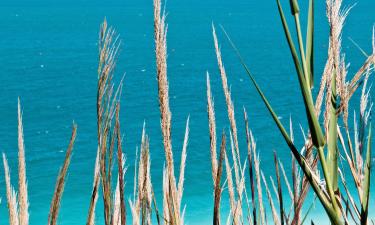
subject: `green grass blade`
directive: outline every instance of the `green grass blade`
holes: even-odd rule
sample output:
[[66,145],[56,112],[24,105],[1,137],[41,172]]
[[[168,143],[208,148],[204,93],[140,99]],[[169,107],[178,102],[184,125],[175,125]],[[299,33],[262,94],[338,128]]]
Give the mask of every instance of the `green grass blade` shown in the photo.
[[337,104],[336,83],[336,77],[334,73],[331,83],[331,89],[332,93],[331,100],[331,105],[329,111],[328,139],[327,148],[327,160],[324,159],[324,155],[323,148],[319,148],[319,155],[321,163],[323,169],[324,177],[326,181],[326,185],[329,196],[330,196],[332,205],[336,212],[336,215],[341,218],[341,210],[339,207],[338,201],[336,197],[335,193],[338,193],[338,159],[337,142],[338,138],[337,123],[337,112],[336,114],[338,108]]
[[313,141],[314,145],[318,148],[324,146],[325,142],[321,127],[320,128],[319,122],[316,116],[314,106],[310,89],[307,84],[301,65],[300,61],[298,57],[297,52],[290,33],[281,5],[279,0],[277,2],[278,8],[284,30],[289,46],[298,76],[300,86],[304,101],[306,112]]
[[332,200],[331,202],[336,212],[336,216],[340,217],[339,209],[338,205],[335,200],[334,192],[333,188],[332,181],[329,174],[329,169],[326,162],[325,156],[323,151],[325,143],[325,139],[323,135],[322,129],[320,125],[317,117],[315,113],[315,109],[310,88],[308,82],[310,79],[308,76],[308,71],[306,67],[306,62],[304,56],[303,44],[298,13],[294,15],[295,19],[301,56],[302,60],[302,65],[304,70],[301,69],[301,65],[298,58],[297,52],[290,34],[289,30],[282,7],[281,8],[280,0],[277,0],[278,8],[284,30],[294,62],[299,80],[300,87],[303,97],[308,121],[312,139],[314,145],[318,150],[321,163],[322,166],[328,192]]
[[300,79],[304,77],[303,70],[302,70],[300,61],[298,57],[297,51],[292,38],[283,10],[279,0],[277,0],[278,9],[282,23],[284,31],[292,56],[295,67],[298,74],[299,78]]
[[277,126],[279,130],[283,136],[292,153],[302,170],[320,201],[327,213],[327,214],[334,225],[341,225],[342,223],[339,217],[337,217],[336,213],[332,206],[324,194],[321,188],[313,176],[312,170],[308,164],[305,159],[298,151],[288,134],[288,133],[284,127],[265,96],[245,63],[239,51],[231,40],[229,36],[225,31],[222,26],[223,31],[225,34],[229,42],[239,58],[241,63],[249,77],[263,101],[272,117]]
[[308,20],[307,26],[306,45],[306,58],[307,68],[309,73],[310,83],[309,81],[310,87],[311,88],[313,88],[314,84],[314,0],[309,0]]
[[367,224],[368,214],[368,208],[370,189],[371,167],[371,122],[370,124],[368,136],[367,148],[366,157],[366,161],[364,171],[363,191],[363,193],[361,205],[361,225],[365,225]]
[[327,147],[328,151],[327,156],[327,162],[328,170],[331,182],[331,187],[334,192],[338,189],[338,167],[337,158],[338,154],[337,149],[337,142],[338,138],[337,127],[337,105],[336,82],[336,73],[335,71],[333,77],[332,75],[331,84],[331,89],[332,93],[330,110],[328,133],[328,140]]

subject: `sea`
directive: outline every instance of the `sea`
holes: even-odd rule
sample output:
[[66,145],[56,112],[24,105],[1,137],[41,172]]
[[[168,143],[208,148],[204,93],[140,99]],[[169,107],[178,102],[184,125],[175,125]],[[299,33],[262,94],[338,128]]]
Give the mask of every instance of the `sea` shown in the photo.
[[[151,170],[158,208],[162,208],[162,173],[165,162],[161,133],[155,62],[153,31],[153,0],[0,0],[0,152],[5,153],[10,164],[12,184],[17,188],[17,99],[20,98],[23,118],[29,202],[30,224],[46,224],[57,175],[62,164],[69,141],[73,122],[78,125],[77,137],[62,199],[58,225],[78,225],[86,222],[92,188],[95,158],[97,149],[96,116],[96,101],[99,27],[105,18],[116,31],[121,41],[114,82],[117,86],[124,75],[120,116],[123,139],[123,151],[126,156],[125,193],[129,223],[131,219],[128,200],[133,199],[134,165],[141,138],[143,123],[150,138]],[[218,140],[221,133],[225,132],[228,141],[230,128],[220,76],[217,65],[212,34],[212,24],[216,27],[235,110],[241,156],[244,161],[247,152],[243,114],[244,107],[248,114],[250,127],[257,143],[261,168],[271,188],[272,197],[276,202],[276,197],[271,187],[269,176],[275,177],[273,151],[277,153],[291,181],[291,158],[290,151],[225,36],[221,27],[225,29],[240,50],[245,61],[285,127],[289,128],[289,122],[292,118],[296,145],[301,148],[303,144],[303,132],[307,132],[306,116],[296,74],[278,13],[276,1],[234,0],[169,0],[163,3],[167,14],[168,32],[167,38],[169,94],[172,117],[172,142],[176,169],[178,173],[186,121],[190,118],[183,202],[186,224],[211,224],[213,215],[213,192],[210,157],[206,89],[206,73],[210,73],[211,85],[215,106]],[[373,29],[375,21],[375,0],[343,0],[344,8],[351,8],[343,29],[342,48],[348,67],[348,80],[352,77],[364,62],[367,54],[371,54]],[[329,27],[327,22],[325,1],[316,1],[315,16],[315,95],[327,57]],[[312,194],[308,194],[302,215],[313,205],[306,224],[312,219],[318,224],[329,224],[321,205]],[[8,224],[8,218],[3,165],[0,171],[0,224]],[[229,212],[228,195],[225,189],[222,199],[221,210],[224,223]],[[281,0],[294,38],[294,22],[291,16],[288,1]],[[302,27],[306,26],[307,10],[307,1],[300,1]],[[96,216],[96,224],[103,224],[103,204],[100,196]],[[359,91],[351,102],[349,111],[359,113]],[[370,215],[375,216],[375,194],[370,200]],[[288,192],[284,182],[283,191],[288,207],[290,203]],[[271,210],[267,209],[268,222],[272,224]],[[372,174],[371,192],[375,191],[374,178]],[[268,201],[263,191],[263,203],[268,207]],[[353,128],[353,116],[349,117],[349,124]],[[355,188],[349,185],[351,191],[356,196]],[[343,172],[349,177],[349,170],[344,168]],[[370,83],[374,80],[371,74]],[[373,88],[370,93],[374,96]]]

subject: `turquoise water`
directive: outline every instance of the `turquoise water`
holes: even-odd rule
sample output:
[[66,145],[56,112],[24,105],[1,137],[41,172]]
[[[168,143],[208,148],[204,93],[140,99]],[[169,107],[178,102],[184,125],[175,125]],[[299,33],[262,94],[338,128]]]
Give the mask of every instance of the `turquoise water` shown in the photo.
[[[116,72],[117,79],[125,73],[121,116],[124,138],[123,147],[127,157],[126,198],[130,198],[133,189],[134,159],[136,146],[140,145],[142,125],[145,120],[150,139],[152,178],[156,194],[160,193],[164,158],[160,130],[154,56],[152,0],[100,1],[19,1],[3,0],[0,4],[0,24],[1,28],[0,49],[0,151],[7,153],[11,170],[13,184],[17,183],[17,96],[21,98],[23,111],[30,207],[30,220],[33,225],[47,222],[50,201],[53,193],[56,176],[69,140],[73,119],[78,125],[78,134],[59,217],[60,224],[83,224],[86,218],[92,185],[96,146],[96,121],[97,41],[99,25],[105,17],[117,30],[123,42]],[[300,138],[299,123],[307,127],[297,81],[278,16],[275,2],[246,0],[225,1],[171,0],[167,2],[168,20],[168,67],[170,86],[173,144],[175,155],[179,157],[186,118],[190,115],[190,129],[184,198],[186,205],[186,223],[191,224],[203,224],[211,221],[213,204],[209,152],[209,143],[206,107],[206,71],[210,72],[215,105],[218,132],[224,129],[228,132],[229,124],[214,52],[211,30],[211,22],[223,25],[241,50],[258,81],[285,124],[291,115],[295,123],[295,134]],[[235,106],[240,140],[240,148],[245,152],[244,126],[242,118],[242,106],[246,107],[249,115],[250,125],[255,135],[265,175],[273,175],[271,153],[276,149],[285,165],[289,165],[290,154],[264,106],[222,34],[218,32]],[[350,77],[366,59],[348,38],[352,39],[370,54],[372,25],[375,21],[375,2],[371,0],[361,0],[351,11],[344,30],[343,47],[347,59],[351,64],[349,71]],[[326,58],[328,28],[325,15],[324,2],[316,5],[316,71],[322,71]],[[2,169],[0,169],[0,198],[0,223],[7,223],[5,188]],[[102,221],[101,203],[97,209],[98,221]],[[227,212],[226,196],[224,196],[222,212]],[[351,5],[355,1],[344,1],[344,5]],[[353,105],[351,109],[358,111],[358,105]],[[318,216],[316,220],[324,220],[325,216]],[[318,208],[313,214],[320,215]],[[370,204],[375,205],[374,196]]]

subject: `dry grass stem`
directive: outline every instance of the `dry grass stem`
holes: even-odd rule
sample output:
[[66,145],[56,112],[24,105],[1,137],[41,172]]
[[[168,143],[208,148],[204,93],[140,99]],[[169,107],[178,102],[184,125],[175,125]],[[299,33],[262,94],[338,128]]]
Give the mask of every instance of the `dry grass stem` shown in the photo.
[[216,141],[216,124],[215,117],[214,102],[212,96],[210,83],[210,79],[207,71],[207,104],[208,118],[209,124],[210,144],[211,163],[212,169],[212,176],[214,187],[216,184],[216,180],[215,182],[217,171],[217,162]]
[[29,224],[29,220],[28,205],[29,207],[28,198],[26,175],[25,153],[24,142],[23,134],[22,115],[20,101],[18,98],[18,150],[19,148],[18,155],[18,166],[19,184],[18,182],[19,188],[19,219],[20,225],[27,225]]
[[60,207],[60,204],[62,196],[64,189],[67,172],[69,167],[72,153],[73,147],[75,141],[77,129],[77,127],[74,123],[71,137],[70,142],[68,148],[66,152],[65,159],[62,167],[59,172],[57,179],[54,193],[51,204],[50,209],[48,220],[48,224],[51,225],[55,225],[57,224],[57,220]]
[[230,123],[231,131],[233,134],[234,143],[236,152],[238,156],[238,162],[240,163],[241,161],[239,157],[239,147],[237,135],[237,128],[235,119],[235,115],[234,106],[231,98],[231,94],[227,83],[227,77],[225,69],[222,60],[221,53],[216,34],[215,28],[212,24],[212,30],[217,61],[219,69],[222,82],[223,89],[227,106],[228,116]]
[[9,215],[9,224],[12,225],[19,225],[18,211],[17,196],[17,195],[14,189],[11,184],[10,177],[9,167],[8,164],[5,154],[3,152],[3,156],[4,172],[5,176],[6,190],[7,204]]

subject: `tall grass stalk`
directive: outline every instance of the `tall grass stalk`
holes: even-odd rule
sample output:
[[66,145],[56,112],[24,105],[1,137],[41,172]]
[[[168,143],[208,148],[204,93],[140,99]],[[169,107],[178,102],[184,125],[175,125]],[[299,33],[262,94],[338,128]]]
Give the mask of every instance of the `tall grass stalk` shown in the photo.
[[[307,126],[301,125],[302,140],[295,142],[292,119],[290,119],[289,131],[285,128],[232,40],[222,26],[223,31],[289,148],[292,156],[289,175],[275,152],[273,156],[275,174],[268,177],[262,172],[261,155],[250,127],[247,112],[243,106],[245,131],[243,140],[236,123],[235,109],[221,52],[215,25],[211,25],[215,52],[221,84],[225,99],[225,108],[229,124],[228,132],[224,129],[221,136],[217,138],[215,108],[209,74],[206,74],[206,84],[209,149],[211,167],[213,203],[212,220],[214,225],[223,224],[221,207],[223,193],[227,190],[229,213],[225,224],[240,225],[244,224],[261,225],[269,224],[270,217],[276,225],[303,225],[307,220],[317,198],[323,207],[332,225],[354,224],[369,225],[369,204],[371,189],[372,140],[371,121],[372,104],[370,95],[369,78],[375,67],[375,33],[373,29],[372,54],[366,54],[366,59],[355,74],[349,74],[341,43],[343,27],[351,7],[344,9],[341,0],[326,0],[329,35],[328,56],[319,82],[315,82],[317,71],[314,67],[315,1],[309,0],[306,27],[302,27],[301,20],[302,13],[298,0],[288,1],[294,21],[295,33],[291,31],[280,0],[275,0],[296,73],[306,114]],[[169,85],[167,73],[167,32],[166,15],[160,0],[153,0],[156,73],[158,88],[158,96],[165,163],[163,170],[162,192],[163,208],[159,211],[151,177],[151,159],[150,140],[143,125],[140,154],[136,153],[135,161],[133,198],[129,198],[132,225],[150,225],[156,220],[157,224],[184,225],[185,208],[182,204],[190,129],[190,116],[187,117],[184,137],[182,145],[178,179],[176,177],[171,135],[172,117],[169,100]],[[115,30],[104,21],[100,27],[99,35],[97,100],[97,148],[92,189],[86,225],[94,225],[96,221],[96,207],[100,193],[103,199],[104,220],[97,223],[108,225],[123,225],[127,224],[125,185],[127,165],[122,145],[123,141],[120,126],[120,101],[123,79],[116,88],[114,81],[114,74],[121,42]],[[21,107],[18,100],[18,195],[11,182],[9,165],[5,153],[3,158],[6,194],[10,225],[29,225],[29,209],[26,174],[26,162]],[[63,192],[72,155],[77,126],[73,123],[73,131],[63,164],[58,175],[48,217],[48,225],[57,224]],[[349,124],[349,104],[352,96],[361,88],[358,114],[353,114],[353,130]],[[247,157],[241,161],[241,142],[247,145]],[[306,201],[311,187],[315,196],[311,203]],[[313,94],[314,83],[318,83],[316,97]],[[355,191],[350,189],[350,180],[354,183]],[[268,200],[269,208],[265,204],[264,193]],[[283,196],[283,190],[287,190],[287,195]]]
[[[3,152],[3,160],[5,176],[7,203],[9,214],[9,225],[20,225],[29,223],[28,197],[26,179],[25,146],[24,148],[23,129],[22,116],[20,100],[18,99],[18,161],[19,193],[18,197],[11,183],[10,172],[6,156]],[[51,225],[57,224],[57,220],[59,212],[61,200],[66,180],[67,173],[69,166],[75,139],[77,126],[73,124],[72,134],[66,154],[63,165],[60,169],[57,179],[55,189],[51,203],[48,219],[48,224]]]
[[19,190],[19,219],[20,225],[29,225],[28,200],[27,186],[26,175],[25,151],[23,134],[22,115],[20,101],[18,98],[18,154],[18,175],[19,182],[18,180]]
[[[278,8],[284,30],[296,70],[304,103],[309,129],[309,134],[305,146],[304,155],[299,152],[265,96],[246,65],[239,51],[224,30],[224,33],[238,56],[246,72],[260,95],[288,145],[304,175],[302,189],[302,200],[306,195],[308,186],[311,185],[323,206],[332,224],[345,224],[349,223],[347,215],[342,206],[347,200],[340,190],[338,172],[340,168],[338,162],[339,154],[338,142],[340,141],[338,128],[339,122],[339,117],[343,117],[343,122],[345,126],[350,149],[352,149],[347,123],[349,102],[351,95],[350,83],[356,83],[363,75],[364,71],[359,75],[355,75],[352,81],[346,82],[347,66],[341,52],[341,34],[343,25],[350,8],[342,11],[342,0],[327,0],[327,14],[330,27],[328,58],[315,104],[312,97],[311,83],[314,71],[313,67],[314,1],[310,0],[307,30],[306,52],[305,52],[299,17],[300,12],[297,0],[290,1],[291,12],[295,20],[298,48],[300,52],[299,57],[292,37],[280,0],[276,0]],[[366,203],[368,199],[369,191],[370,170],[364,175],[363,170],[369,166],[363,167],[362,152],[363,144],[357,144],[355,148],[356,156],[352,153],[346,158],[357,158],[357,164],[363,177],[359,179],[353,174],[359,188],[359,197],[362,213],[358,219],[361,224],[367,224],[368,207]],[[368,125],[365,114],[370,112],[371,108],[367,109],[366,97],[361,97],[361,106],[360,130],[355,132],[355,143],[364,143],[365,132],[371,134],[371,126],[367,129]],[[301,186],[296,182],[301,179],[294,177],[294,196],[295,214],[299,214],[297,209],[301,208],[297,200],[299,190],[295,188]],[[318,161],[321,165],[325,186],[320,185],[320,179],[315,168]],[[325,109],[323,126],[318,121],[324,97],[325,95],[324,109]],[[313,146],[318,152],[319,160],[310,154]],[[368,163],[371,150],[369,143],[365,155]],[[374,62],[366,65],[367,60],[361,68],[371,68]],[[349,163],[352,171],[354,171],[354,163]],[[298,216],[293,221],[299,222]],[[340,106],[337,102],[340,97]],[[363,190],[360,185],[364,185]]]
[[[166,224],[182,225],[184,220],[183,217],[184,213],[181,209],[183,186],[184,175],[186,155],[186,147],[183,148],[180,169],[179,184],[176,183],[173,153],[172,147],[171,126],[171,113],[169,103],[169,87],[167,75],[167,26],[165,22],[166,18],[165,11],[161,11],[161,0],[154,0],[154,32],[155,44],[156,66],[156,70],[158,85],[158,90],[159,104],[161,119],[161,126],[163,141],[166,162],[166,166],[163,178],[163,188],[164,204],[163,202],[164,219]],[[184,146],[187,144],[188,122],[187,125]]]
[[64,190],[65,182],[67,174],[68,169],[70,164],[72,152],[76,136],[77,128],[77,127],[74,123],[71,137],[68,148],[66,152],[66,153],[63,165],[59,172],[56,183],[55,190],[52,200],[48,219],[48,224],[51,225],[56,225],[57,223],[57,217],[59,212],[61,199],[62,199],[62,195]]

